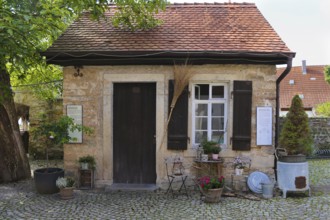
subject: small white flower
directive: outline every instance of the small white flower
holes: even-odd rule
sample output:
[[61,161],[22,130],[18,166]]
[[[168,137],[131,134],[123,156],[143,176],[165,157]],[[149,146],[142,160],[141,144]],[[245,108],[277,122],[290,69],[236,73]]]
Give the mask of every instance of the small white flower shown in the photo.
[[56,186],[61,189],[61,188],[65,188],[67,185],[67,179],[63,177],[59,177],[56,181]]

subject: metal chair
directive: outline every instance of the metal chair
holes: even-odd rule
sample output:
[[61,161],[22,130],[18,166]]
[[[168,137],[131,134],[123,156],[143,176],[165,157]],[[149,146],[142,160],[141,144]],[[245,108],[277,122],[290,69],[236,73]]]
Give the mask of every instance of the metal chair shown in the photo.
[[183,158],[178,156],[174,156],[176,157],[166,157],[165,160],[166,172],[169,184],[166,194],[168,194],[170,191],[174,197],[174,195],[175,193],[173,189],[173,183],[177,180],[181,182],[180,188],[179,188],[178,192],[181,193],[181,190],[185,189],[184,190],[184,194],[186,194],[188,198],[189,196],[188,191],[186,186],[185,183],[187,179],[188,175],[185,174],[184,169],[183,162]]

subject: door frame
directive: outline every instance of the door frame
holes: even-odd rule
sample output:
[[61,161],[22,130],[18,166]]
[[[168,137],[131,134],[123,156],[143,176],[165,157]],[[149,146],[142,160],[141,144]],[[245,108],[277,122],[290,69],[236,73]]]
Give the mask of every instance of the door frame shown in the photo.
[[99,171],[101,178],[95,182],[104,185],[111,185],[113,182],[113,110],[113,83],[147,83],[149,82],[156,83],[156,177],[156,184],[160,183],[164,173],[162,164],[164,155],[161,154],[159,149],[161,140],[164,130],[165,120],[159,120],[165,117],[165,103],[164,98],[166,101],[165,89],[166,87],[163,74],[154,74],[155,71],[159,72],[159,68],[154,68],[153,73],[146,73],[146,68],[142,66],[135,66],[131,70],[131,75],[130,73],[123,75],[122,69],[126,67],[117,67],[108,72],[103,75],[103,141],[103,145],[101,150],[99,151],[101,155],[102,161],[99,161],[100,165]]

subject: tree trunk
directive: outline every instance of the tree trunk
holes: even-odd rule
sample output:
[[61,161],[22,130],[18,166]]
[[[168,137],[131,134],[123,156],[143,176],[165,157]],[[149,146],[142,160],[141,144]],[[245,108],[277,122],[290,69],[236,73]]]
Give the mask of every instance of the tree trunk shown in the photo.
[[9,75],[6,70],[4,70],[2,64],[0,67],[0,183],[16,181],[19,180],[29,178],[31,177],[30,166],[23,145],[19,129],[17,116],[14,102],[12,93],[10,87],[10,79]]

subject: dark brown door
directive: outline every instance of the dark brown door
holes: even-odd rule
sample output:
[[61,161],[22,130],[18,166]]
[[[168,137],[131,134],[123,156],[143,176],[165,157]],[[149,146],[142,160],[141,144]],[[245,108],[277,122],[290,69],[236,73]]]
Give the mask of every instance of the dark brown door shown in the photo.
[[156,122],[156,83],[115,83],[114,86],[113,113],[113,147],[114,177],[114,183],[152,184],[156,182],[156,148],[155,144]]

